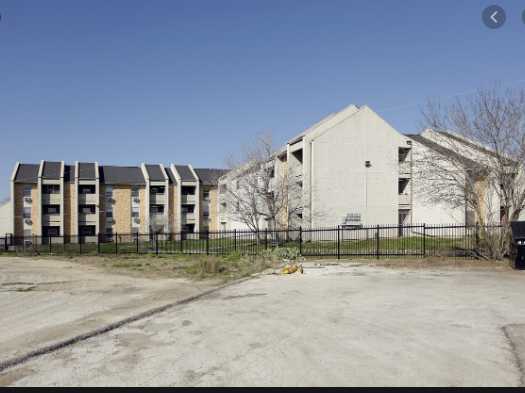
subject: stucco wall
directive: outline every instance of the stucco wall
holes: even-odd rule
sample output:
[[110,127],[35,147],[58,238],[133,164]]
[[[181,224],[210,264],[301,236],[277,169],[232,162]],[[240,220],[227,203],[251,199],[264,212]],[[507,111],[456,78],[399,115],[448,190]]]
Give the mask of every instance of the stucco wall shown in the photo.
[[0,236],[2,236],[6,234],[7,233],[11,233],[13,232],[11,220],[12,220],[11,216],[12,212],[11,207],[11,202],[7,202],[0,205]]
[[[306,226],[320,227],[340,225],[348,213],[360,213],[363,225],[398,224],[398,148],[405,145],[405,138],[371,110],[364,107],[336,124],[314,139],[307,136],[304,141],[303,161],[304,173],[303,191],[304,209],[303,216]],[[370,161],[371,167],[365,168],[365,161]]]

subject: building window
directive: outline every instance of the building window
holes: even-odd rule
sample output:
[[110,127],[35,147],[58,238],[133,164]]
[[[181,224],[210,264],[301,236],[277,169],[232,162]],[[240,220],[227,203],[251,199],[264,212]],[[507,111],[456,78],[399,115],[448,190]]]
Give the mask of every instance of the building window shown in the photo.
[[90,194],[95,194],[96,192],[96,186],[94,185],[79,185],[79,194],[83,195]]
[[59,236],[60,231],[60,227],[58,226],[43,226],[42,231],[44,237]]
[[31,218],[31,207],[24,207],[23,210],[23,218]]
[[209,201],[210,199],[210,192],[208,191],[203,191],[203,200],[205,201]]
[[150,210],[151,213],[156,214],[160,214],[164,213],[164,206],[162,205],[151,205]]
[[96,206],[94,205],[80,205],[79,208],[79,212],[85,214],[94,214],[96,211]]
[[31,197],[32,195],[32,186],[28,185],[25,185],[23,188],[23,197]]
[[43,214],[60,214],[60,205],[43,205]]
[[132,211],[132,215],[131,213],[132,218],[139,218],[139,212],[137,211]]
[[106,186],[105,190],[105,194],[106,198],[112,198],[113,194],[113,190],[112,186]]
[[138,198],[139,196],[139,188],[137,187],[132,187],[131,196],[134,198]]
[[32,231],[31,229],[27,229],[23,231],[23,236],[26,237],[31,237],[32,235]]
[[79,228],[79,232],[80,236],[95,236],[95,232],[96,226],[94,225],[81,225]]
[[60,194],[60,185],[56,184],[47,184],[42,186],[42,193],[45,194]]
[[163,186],[153,186],[151,187],[150,188],[150,192],[152,195],[159,194],[164,194],[165,190],[165,187]]
[[194,211],[194,206],[192,205],[183,205],[181,209],[183,213],[193,213]]
[[106,218],[113,218],[113,212],[111,211],[106,211]]
[[191,186],[182,186],[181,190],[181,194],[184,195],[195,195],[195,187]]

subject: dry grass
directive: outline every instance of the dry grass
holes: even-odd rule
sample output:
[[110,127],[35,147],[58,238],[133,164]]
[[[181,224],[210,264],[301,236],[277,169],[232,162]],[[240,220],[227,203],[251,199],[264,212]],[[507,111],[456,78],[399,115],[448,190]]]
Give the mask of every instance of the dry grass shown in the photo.
[[[199,280],[204,279],[214,279],[224,282],[241,278],[278,266],[278,261],[261,257],[247,257],[236,254],[223,257],[199,255],[171,255],[151,256],[147,255],[111,256],[54,256],[49,258],[62,260],[101,268],[110,272],[150,278],[187,278]],[[39,258],[48,258],[40,256]]]

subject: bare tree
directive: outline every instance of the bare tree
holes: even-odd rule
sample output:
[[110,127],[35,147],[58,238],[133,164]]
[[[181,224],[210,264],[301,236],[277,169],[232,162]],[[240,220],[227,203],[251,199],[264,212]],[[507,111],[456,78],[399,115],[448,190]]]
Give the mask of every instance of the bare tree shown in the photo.
[[230,158],[228,164],[231,170],[227,176],[223,191],[224,198],[227,205],[228,216],[235,221],[243,223],[253,231],[260,231],[264,221],[268,229],[273,230],[285,228],[288,224],[289,216],[294,210],[289,204],[289,185],[287,173],[287,166],[285,160],[286,153],[276,151],[270,134],[262,134],[257,136],[253,145],[245,148],[240,161]]
[[[505,89],[495,88],[483,90],[465,98],[458,98],[453,104],[443,105],[435,101],[430,101],[424,111],[424,125],[434,131],[432,135],[438,146],[419,156],[415,166],[419,172],[415,175],[427,180],[418,191],[430,200],[445,202],[454,207],[464,206],[467,213],[472,213],[481,231],[481,239],[486,247],[487,256],[499,258],[508,252],[510,237],[510,221],[518,220],[525,207],[525,91],[521,89]],[[503,235],[496,235],[487,225],[501,223],[504,228]]]

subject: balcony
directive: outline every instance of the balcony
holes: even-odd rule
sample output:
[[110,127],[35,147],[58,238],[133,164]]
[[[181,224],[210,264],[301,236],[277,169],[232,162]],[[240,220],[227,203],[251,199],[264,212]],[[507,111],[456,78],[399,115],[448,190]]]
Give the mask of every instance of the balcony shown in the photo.
[[406,178],[411,176],[411,162],[409,161],[402,161],[404,162],[399,162],[399,177],[403,177]]
[[96,194],[79,194],[78,197],[78,204],[87,205],[98,205],[98,195]]
[[57,205],[59,205],[61,202],[62,195],[58,193],[59,194],[55,193],[51,194],[42,194],[42,204]]
[[411,195],[409,194],[399,194],[398,197],[398,204],[401,205],[406,206],[411,204]]
[[166,203],[166,198],[165,194],[161,193],[158,193],[154,194],[150,194],[150,204],[162,205]]
[[42,217],[42,225],[45,226],[52,225],[52,224],[56,225],[60,224],[61,220],[61,215],[59,214],[43,214]]
[[83,223],[96,223],[97,219],[97,214],[95,213],[85,213],[79,212],[78,218],[80,223],[83,225]]
[[182,194],[181,197],[181,204],[194,204],[196,200],[195,195],[193,194]]
[[182,218],[182,224],[190,224],[195,223],[195,215],[192,211],[192,213],[183,213]]

